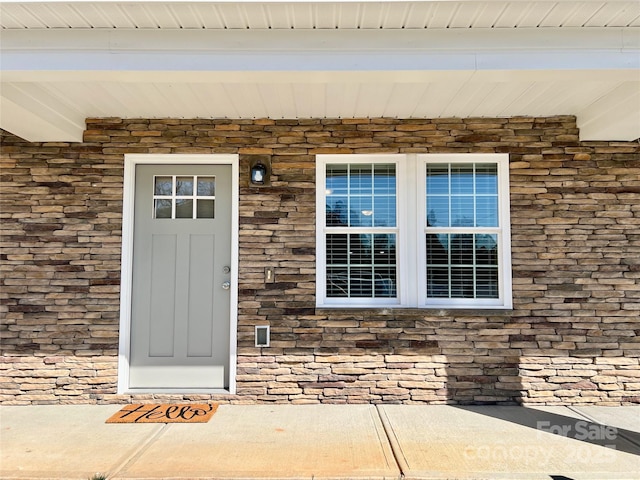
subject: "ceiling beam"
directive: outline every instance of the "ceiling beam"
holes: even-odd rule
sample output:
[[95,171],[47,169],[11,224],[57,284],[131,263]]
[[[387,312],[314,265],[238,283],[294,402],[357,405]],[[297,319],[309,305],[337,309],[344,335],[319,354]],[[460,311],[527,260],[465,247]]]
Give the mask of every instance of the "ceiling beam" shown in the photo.
[[88,70],[113,71],[354,71],[516,70],[640,69],[640,29],[621,27],[612,28],[480,29],[400,30],[140,30],[98,30],[94,29],[42,30],[4,30],[0,32],[3,72],[31,70],[76,71]]
[[640,138],[640,84],[635,82],[624,82],[617,88],[577,113],[577,126],[579,127],[581,140],[608,141],[616,140],[623,141],[632,141]]
[[72,111],[63,103],[48,95],[40,93],[35,95],[27,91],[34,88],[31,84],[21,88],[13,84],[4,84],[0,91],[0,128],[19,136],[27,141],[38,142],[46,141],[57,142],[78,142],[82,141],[85,124],[85,118],[81,113]]

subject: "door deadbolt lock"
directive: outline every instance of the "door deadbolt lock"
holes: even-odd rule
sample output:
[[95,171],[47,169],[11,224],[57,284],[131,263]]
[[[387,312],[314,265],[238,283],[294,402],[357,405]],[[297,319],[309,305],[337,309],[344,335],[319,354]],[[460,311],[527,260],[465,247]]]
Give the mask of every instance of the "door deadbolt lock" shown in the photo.
[[223,273],[227,274],[230,273],[231,269],[229,266],[224,266],[223,269]]

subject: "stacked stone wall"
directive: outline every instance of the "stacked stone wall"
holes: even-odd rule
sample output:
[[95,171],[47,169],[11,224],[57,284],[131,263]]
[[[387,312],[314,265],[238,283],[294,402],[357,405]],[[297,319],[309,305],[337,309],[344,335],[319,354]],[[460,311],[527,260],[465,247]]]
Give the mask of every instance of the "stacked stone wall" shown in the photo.
[[[124,154],[240,153],[240,202],[237,396],[136,396],[134,400],[211,398],[223,402],[366,403],[431,403],[618,404],[640,403],[640,148],[638,142],[580,142],[574,117],[514,118],[424,119],[194,120],[174,119],[88,119],[83,143],[30,143],[6,133],[2,133],[0,212],[2,223],[0,401],[7,404],[122,403],[133,399],[116,393],[119,331],[120,267]],[[514,307],[511,311],[388,309],[315,309],[315,156],[319,154],[400,153],[495,153],[509,153]],[[270,155],[273,175],[270,187],[250,187],[247,180],[251,155]],[[254,325],[271,325],[271,347],[254,347]],[[264,283],[264,268],[274,268],[275,283]]]

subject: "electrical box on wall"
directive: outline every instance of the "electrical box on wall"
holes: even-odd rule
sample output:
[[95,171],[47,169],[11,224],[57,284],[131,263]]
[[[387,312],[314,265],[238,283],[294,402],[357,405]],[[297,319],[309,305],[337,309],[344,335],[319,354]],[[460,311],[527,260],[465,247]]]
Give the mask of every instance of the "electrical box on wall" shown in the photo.
[[265,267],[265,283],[275,283],[275,272],[273,267]]
[[270,326],[255,326],[255,347],[270,347]]

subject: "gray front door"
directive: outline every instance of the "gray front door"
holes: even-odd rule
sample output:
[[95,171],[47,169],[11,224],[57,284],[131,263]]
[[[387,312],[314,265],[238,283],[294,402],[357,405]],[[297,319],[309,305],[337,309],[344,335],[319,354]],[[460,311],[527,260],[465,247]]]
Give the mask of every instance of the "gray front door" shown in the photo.
[[229,377],[230,307],[229,287],[231,258],[231,165],[137,165],[136,169],[134,221],[133,272],[129,388],[153,390],[178,389],[188,390],[228,388]]

